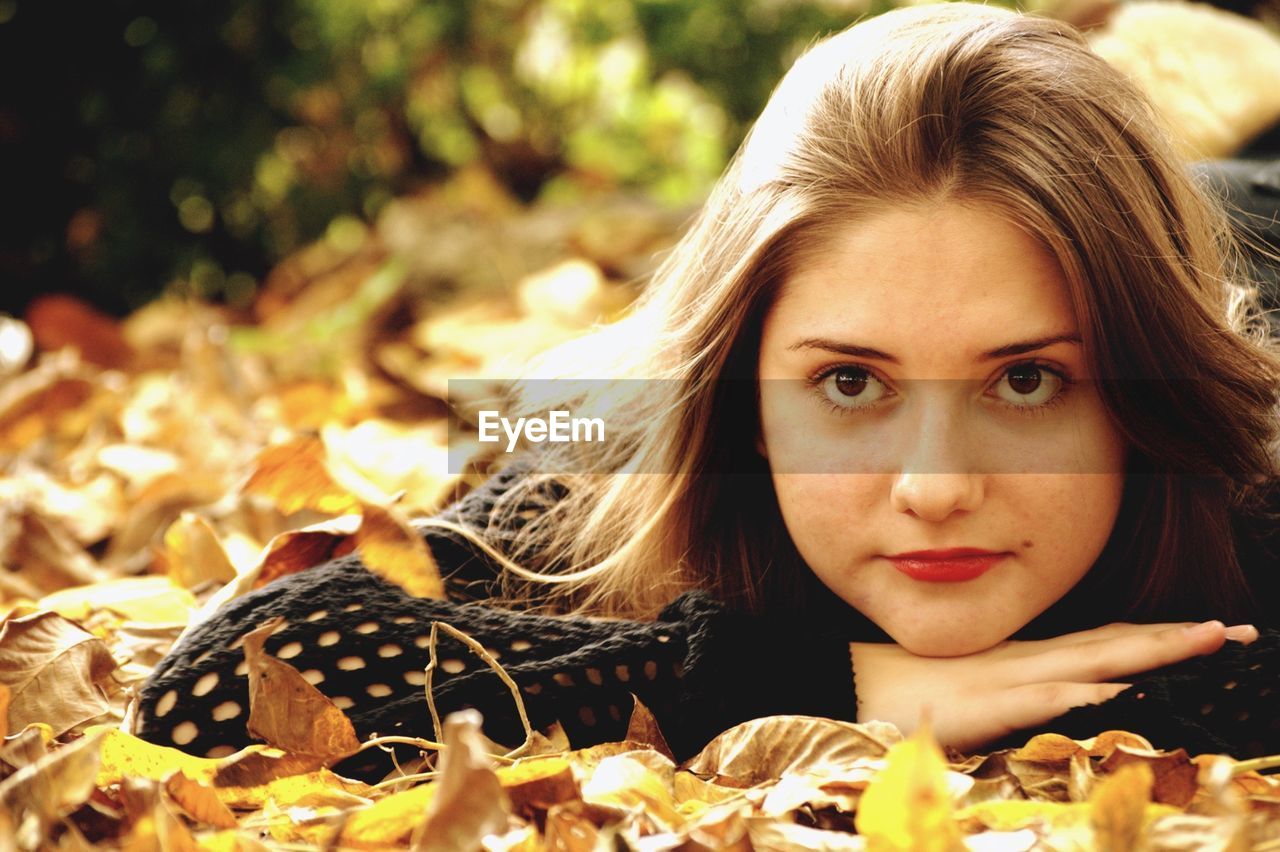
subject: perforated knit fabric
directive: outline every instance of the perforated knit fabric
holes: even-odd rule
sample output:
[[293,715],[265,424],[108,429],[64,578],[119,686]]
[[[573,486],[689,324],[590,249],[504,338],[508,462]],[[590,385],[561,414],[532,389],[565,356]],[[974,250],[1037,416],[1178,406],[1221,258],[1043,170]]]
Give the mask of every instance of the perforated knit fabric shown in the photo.
[[[776,713],[798,713],[854,720],[856,708],[848,642],[877,640],[813,614],[808,619],[732,612],[700,591],[684,594],[665,609],[655,623],[532,615],[474,603],[494,594],[496,566],[456,535],[430,528],[423,533],[445,576],[449,602],[416,599],[369,573],[354,555],[284,578],[230,603],[181,642],[159,665],[142,691],[138,733],[146,739],[214,757],[249,743],[247,677],[240,637],[275,615],[288,623],[265,643],[267,651],[288,662],[347,712],[361,738],[375,734],[433,735],[423,689],[431,621],[444,621],[486,646],[519,686],[535,728],[560,721],[575,747],[621,738],[636,695],[653,711],[678,758],[692,755],[714,735],[740,721]],[[1158,747],[1233,754],[1239,758],[1280,752],[1280,717],[1274,695],[1280,691],[1280,629],[1260,622],[1261,638],[1247,647],[1230,642],[1219,652],[1140,676],[1133,687],[1105,703],[1075,709],[1038,728],[1018,733],[989,748],[1018,744],[1039,730],[1085,738],[1111,728],[1142,733]],[[441,633],[433,693],[440,713],[472,706],[482,711],[490,738],[514,746],[524,737],[507,687],[467,649]],[[449,520],[485,531],[496,502],[522,479],[518,466],[496,476],[441,515]],[[1275,558],[1271,547],[1241,538],[1239,550],[1244,568],[1263,597],[1263,611],[1274,612]],[[378,778],[392,766],[377,750],[368,750],[336,767],[352,776]],[[546,509],[555,494],[523,494],[514,523]],[[487,529],[488,536],[498,542],[509,541],[510,531]]]
[[[559,720],[575,747],[623,738],[635,695],[654,712],[675,754],[689,757],[722,729],[747,719],[787,712],[852,719],[855,714],[846,641],[732,613],[700,591],[687,593],[669,605],[653,623],[530,615],[474,604],[412,598],[369,572],[350,556],[277,581],[228,604],[216,617],[188,636],[162,661],[142,690],[137,733],[146,739],[205,756],[221,756],[247,744],[248,678],[240,637],[277,615],[289,622],[265,642],[267,652],[287,661],[346,711],[360,737],[395,734],[430,738],[433,733],[423,689],[431,622],[438,619],[462,631],[487,648],[521,689],[531,723],[541,729]],[[433,676],[433,696],[440,714],[472,706],[482,712],[488,737],[515,746],[525,737],[509,690],[487,666],[460,643],[442,633],[437,638],[438,669]],[[337,767],[355,777],[380,777],[392,767],[378,751],[369,750]],[[818,672],[839,673],[836,678],[811,678],[797,660],[809,661]]]

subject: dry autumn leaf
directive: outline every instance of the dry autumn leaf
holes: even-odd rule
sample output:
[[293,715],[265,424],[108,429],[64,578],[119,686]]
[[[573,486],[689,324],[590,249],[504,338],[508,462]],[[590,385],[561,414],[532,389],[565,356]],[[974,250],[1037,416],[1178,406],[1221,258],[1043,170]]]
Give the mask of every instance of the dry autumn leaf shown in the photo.
[[561,756],[547,756],[520,760],[513,766],[497,768],[496,773],[501,785],[511,803],[513,811],[526,819],[535,819],[537,815],[544,815],[554,805],[580,798],[579,786],[570,763]]
[[57,613],[45,611],[18,618],[7,619],[0,630],[0,682],[10,687],[8,725],[11,729],[23,727],[32,722],[47,722],[57,735],[83,722],[105,714],[110,708],[103,686],[117,665],[103,641]]
[[296,757],[316,759],[320,765],[329,765],[356,752],[361,746],[349,719],[331,700],[303,678],[295,668],[268,654],[264,648],[265,641],[283,622],[274,619],[245,635],[243,645],[248,668],[250,712],[247,724],[250,733]]
[[417,825],[424,819],[428,807],[437,792],[435,784],[424,784],[406,790],[388,795],[380,799],[367,808],[354,812],[343,826],[338,839],[341,844],[362,849],[379,849],[403,842],[408,839]]
[[96,784],[101,788],[120,783],[126,777],[145,778],[160,782],[175,771],[182,772],[187,778],[200,782],[211,782],[221,762],[215,759],[192,756],[175,748],[149,743],[129,733],[105,725],[89,728],[85,735],[100,735],[101,762]]
[[[52,728],[47,723],[35,723],[26,726],[21,730],[7,736],[0,747],[0,760],[9,767],[20,768],[36,762],[48,754],[54,739]],[[91,728],[86,734],[93,732]]]
[[100,568],[95,560],[75,539],[69,530],[52,518],[47,517],[19,501],[16,505],[0,506],[0,559],[4,564],[23,565],[24,571],[20,574],[0,573],[0,591],[6,586],[21,596],[36,598],[64,588],[107,580],[111,575]]
[[249,572],[252,576],[252,588],[259,588],[280,577],[295,573],[349,553],[355,549],[354,536],[361,519],[354,515],[347,515],[300,529],[282,533],[272,538],[258,566]]
[[183,512],[164,533],[161,557],[168,575],[173,582],[184,588],[195,588],[209,582],[224,584],[234,580],[236,572],[210,521],[201,515],[191,512]]
[[776,780],[787,774],[819,771],[822,767],[846,764],[863,757],[883,757],[892,744],[901,740],[901,735],[894,726],[876,722],[859,724],[806,716],[773,716],[750,721],[734,727],[716,737],[694,758],[684,766],[688,770],[730,786],[749,787],[759,783]]
[[0,452],[19,452],[41,438],[56,437],[63,440],[77,440],[82,437],[86,424],[84,415],[99,389],[95,383],[96,371],[82,363],[75,352],[65,351],[40,358],[35,367],[0,384]]
[[461,852],[479,847],[486,836],[505,832],[509,821],[510,804],[492,767],[493,760],[486,752],[481,730],[481,717],[475,710],[453,713],[445,719],[443,736],[445,748],[440,758],[440,777],[434,784],[438,788],[427,807],[425,819],[413,832],[412,848],[417,852]]
[[424,423],[409,424],[373,418],[347,428],[330,422],[321,431],[330,471],[338,483],[365,497],[366,502],[385,504],[394,494],[396,506],[408,514],[427,513],[437,510],[450,495],[459,475],[450,471],[450,455],[462,450],[457,435],[451,435],[445,420],[430,420]]
[[179,770],[171,773],[164,781],[164,790],[181,809],[196,822],[219,828],[235,828],[238,824],[235,816],[219,797],[217,791],[189,778]]
[[660,729],[658,722],[649,709],[633,694],[633,708],[624,739],[651,748],[674,762],[675,758]]
[[94,791],[100,758],[100,735],[89,735],[54,750],[33,763],[24,766],[0,783],[0,800],[20,821],[24,812],[30,813],[45,824],[85,802]]
[[307,509],[330,515],[338,515],[359,511],[358,501],[336,483],[326,467],[324,446],[320,438],[304,436],[285,443],[271,446],[261,451],[255,459],[251,473],[243,488],[246,493],[259,494],[269,498],[286,516]]
[[1137,748],[1119,743],[1099,764],[1099,769],[1107,773],[1117,772],[1121,767],[1132,764],[1144,764],[1152,770],[1152,801],[1183,808],[1191,803],[1198,787],[1197,779],[1198,771],[1184,750],[1180,749],[1170,752]]
[[926,726],[909,738],[894,745],[888,751],[885,766],[862,795],[856,816],[856,828],[867,840],[867,848],[873,852],[957,852],[965,849],[958,827],[952,817],[951,793],[946,778],[947,767],[943,756]]
[[357,547],[363,561],[371,571],[386,580],[400,586],[408,593],[416,597],[441,599],[445,597],[444,588],[437,565],[421,536],[414,531],[395,509],[363,504],[361,508],[362,522],[356,534]]
[[1100,852],[1127,852],[1140,846],[1147,816],[1147,807],[1150,801],[1154,778],[1151,767],[1143,763],[1132,763],[1120,767],[1115,773],[1101,782],[1090,799],[1094,846]]
[[126,340],[116,320],[78,299],[61,293],[39,296],[27,308],[25,319],[31,330],[38,348],[45,351],[53,351],[68,347],[76,348],[86,361],[108,368],[126,367],[134,356],[132,348]]
[[133,827],[123,845],[128,849],[156,849],[162,852],[198,852],[199,847],[186,824],[175,814],[162,794],[159,785],[151,779],[126,779],[120,789],[120,798]]
[[[126,369],[104,372],[70,352],[41,354],[33,365],[18,346],[16,374],[0,363],[0,451],[14,462],[0,470],[0,558],[0,596],[13,621],[32,616],[35,602],[78,618],[124,666],[100,683],[113,692],[113,717],[166,650],[191,608],[188,588],[202,604],[192,624],[228,601],[283,576],[357,550],[379,572],[408,586],[420,580],[421,542],[404,519],[436,510],[460,478],[448,472],[450,449],[474,487],[491,467],[488,448],[451,432],[442,396],[451,378],[513,376],[496,356],[575,336],[594,317],[614,313],[630,295],[600,275],[628,259],[589,257],[524,278],[516,294],[453,313],[426,302],[396,302],[394,321],[376,311],[350,321],[351,334],[304,353],[295,338],[316,318],[333,317],[382,263],[367,257],[347,267],[332,258],[324,270],[292,269],[296,284],[287,294],[273,288],[275,340],[290,351],[239,349],[251,329],[227,327],[234,313],[192,303],[156,303],[121,324],[133,354]],[[384,849],[412,842],[495,850],[708,849],[866,849],[869,839],[852,832],[855,814],[876,812],[872,783],[893,785],[886,753],[901,738],[892,729],[794,717],[756,721],[727,732],[690,764],[699,774],[674,768],[655,721],[637,705],[625,740],[571,752],[562,730],[531,736],[518,761],[490,770],[475,743],[446,772],[372,786],[340,778],[313,755],[255,744],[221,760],[195,757],[104,726],[58,734],[46,723],[29,724],[0,744],[0,852],[13,848],[87,849],[93,844],[136,850]],[[1052,735],[939,770],[956,813],[921,812],[919,788],[907,783],[886,807],[926,849],[921,827],[937,816],[942,834],[977,850],[1095,848],[1099,843],[1241,850],[1274,841],[1280,813],[1280,783],[1226,758],[1157,751],[1135,734],[1108,732],[1083,742]],[[456,402],[463,415],[497,383],[475,382]],[[304,285],[317,274],[325,280],[326,300],[320,311]],[[322,516],[355,511],[362,500],[371,508],[302,530],[294,528]],[[565,352],[570,367],[597,364],[584,347]],[[290,667],[277,668],[259,645],[258,662],[290,684]],[[1149,795],[1119,778],[1150,770]],[[330,371],[313,352],[341,354]],[[265,703],[276,716],[287,715],[278,695]],[[938,764],[915,780],[938,780]],[[620,251],[614,228],[607,250]]]
[[595,766],[589,778],[582,786],[582,800],[588,804],[616,808],[626,811],[637,810],[643,813],[646,819],[653,822],[656,831],[670,831],[678,829],[685,820],[676,807],[674,784],[674,766],[668,765],[667,772],[661,774],[634,755],[625,753],[604,758]]
[[191,593],[184,588],[176,586],[166,577],[130,577],[104,581],[91,585],[65,589],[46,596],[37,602],[40,608],[50,610],[77,621],[85,620],[95,611],[108,610],[130,621],[153,624],[185,623],[196,602]]

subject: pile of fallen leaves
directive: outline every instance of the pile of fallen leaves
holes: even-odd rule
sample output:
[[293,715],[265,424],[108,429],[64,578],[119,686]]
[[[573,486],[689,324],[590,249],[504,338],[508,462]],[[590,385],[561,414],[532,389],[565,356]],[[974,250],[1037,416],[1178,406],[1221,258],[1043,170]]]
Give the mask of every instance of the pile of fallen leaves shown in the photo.
[[[532,731],[514,753],[487,742],[473,713],[438,719],[433,740],[357,740],[345,715],[292,667],[261,650],[270,624],[246,640],[252,699],[247,729],[264,743],[233,753],[196,756],[141,741],[130,733],[136,689],[183,631],[232,597],[345,552],[358,551],[371,568],[420,596],[440,595],[438,572],[410,524],[482,481],[492,459],[450,432],[447,379],[511,376],[503,356],[520,358],[626,311],[633,280],[670,239],[679,218],[638,207],[530,216],[484,196],[483,183],[458,190],[471,204],[406,202],[375,229],[309,248],[276,271],[250,313],[183,301],[158,302],[119,322],[63,297],[40,299],[23,319],[0,320],[0,848],[77,848],[105,843],[131,849],[377,848],[406,845],[435,849],[983,849],[1280,848],[1280,783],[1259,772],[1280,762],[1154,751],[1139,735],[1113,731],[1082,743],[1047,734],[1016,749],[949,762],[924,732],[905,741],[893,727],[797,717],[764,718],[726,731],[690,762],[675,764],[649,711],[637,704],[626,741],[575,750],[560,730]],[[342,778],[330,768],[358,749],[417,746],[422,758],[376,785]],[[471,238],[500,246],[513,287],[485,279]],[[451,473],[450,450],[470,460]],[[427,680],[422,713],[435,717]],[[439,244],[416,255],[412,248],[433,237]]]

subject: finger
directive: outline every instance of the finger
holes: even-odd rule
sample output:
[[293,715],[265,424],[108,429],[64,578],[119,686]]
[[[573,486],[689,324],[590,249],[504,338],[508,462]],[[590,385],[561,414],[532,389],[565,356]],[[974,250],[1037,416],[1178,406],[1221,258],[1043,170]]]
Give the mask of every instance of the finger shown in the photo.
[[1257,628],[1253,625],[1247,624],[1227,627],[1224,632],[1226,639],[1244,644],[1249,644],[1258,639],[1259,635]]
[[1177,627],[1192,627],[1200,622],[1167,622],[1146,624],[1122,622],[1115,622],[1095,628],[1040,640],[1010,642],[1005,646],[1008,654],[1019,658],[1057,648],[1079,645],[1099,640],[1154,633]]
[[1099,703],[1108,700],[1132,685],[1128,683],[1086,683],[1057,681],[1030,684],[1001,691],[995,696],[995,714],[1008,729],[1006,733],[1047,722],[1061,715],[1074,707]]
[[1056,681],[1087,682],[1100,683],[1176,663],[1194,656],[1212,653],[1220,648],[1225,641],[1225,626],[1219,621],[1211,621],[1189,627],[1177,626],[1155,631],[1139,631],[1131,634],[1100,639],[1072,646],[1054,649],[1036,657],[1019,660],[1016,668],[1020,671],[1012,676],[1024,683]]

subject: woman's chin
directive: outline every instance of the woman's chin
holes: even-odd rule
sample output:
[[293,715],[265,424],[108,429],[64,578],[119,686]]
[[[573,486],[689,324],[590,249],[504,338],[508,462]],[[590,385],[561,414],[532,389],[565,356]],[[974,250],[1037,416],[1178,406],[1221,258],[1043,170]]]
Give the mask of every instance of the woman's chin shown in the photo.
[[962,635],[958,635],[954,632],[940,632],[928,630],[915,630],[909,629],[904,631],[887,631],[897,644],[907,651],[917,656],[928,657],[955,657],[978,653],[992,648],[1004,641],[1010,635],[997,632],[976,633],[968,630]]

